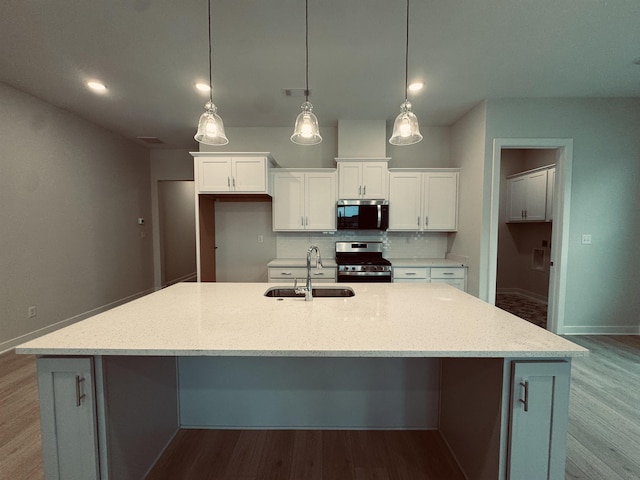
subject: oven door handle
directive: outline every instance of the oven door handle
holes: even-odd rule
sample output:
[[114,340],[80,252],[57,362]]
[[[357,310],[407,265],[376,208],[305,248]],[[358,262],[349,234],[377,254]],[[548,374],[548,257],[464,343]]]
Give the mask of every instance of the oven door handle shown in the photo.
[[381,228],[382,220],[382,205],[378,204],[377,207],[377,228],[379,229]]
[[387,271],[380,271],[376,272],[338,272],[339,277],[340,276],[391,276],[391,272]]

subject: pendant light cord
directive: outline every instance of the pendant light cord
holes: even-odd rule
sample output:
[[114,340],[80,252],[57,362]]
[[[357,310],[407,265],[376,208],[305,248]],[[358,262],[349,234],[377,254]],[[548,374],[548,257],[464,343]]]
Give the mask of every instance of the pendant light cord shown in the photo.
[[213,103],[212,96],[212,88],[213,90],[212,83],[212,52],[211,29],[211,4],[212,0],[208,0],[208,36],[209,68],[209,76],[210,98],[210,102]]
[[408,101],[408,59],[409,37],[409,0],[406,0],[406,32],[405,55],[405,102]]
[[309,35],[308,32],[308,0],[306,0],[305,17],[305,45],[306,67],[306,79],[305,98],[308,103],[309,91],[309,64],[308,59],[309,55],[308,40]]

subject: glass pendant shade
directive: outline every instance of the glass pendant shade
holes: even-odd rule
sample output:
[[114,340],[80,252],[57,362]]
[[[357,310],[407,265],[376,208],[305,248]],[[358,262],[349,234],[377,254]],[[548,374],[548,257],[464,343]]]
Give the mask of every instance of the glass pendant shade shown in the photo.
[[411,112],[411,102],[405,101],[401,106],[401,112],[395,119],[391,138],[389,139],[389,143],[393,145],[411,145],[420,142],[423,138],[420,132],[417,118],[413,112]]
[[318,122],[316,117],[312,112],[313,105],[307,101],[301,105],[302,111],[296,118],[293,135],[290,138],[292,142],[301,145],[313,145],[321,143],[322,138],[319,132]]
[[210,100],[205,106],[205,111],[201,116],[199,120],[197,133],[195,134],[194,139],[200,143],[210,145],[226,145],[229,141],[225,134],[223,120],[216,114],[217,108]]

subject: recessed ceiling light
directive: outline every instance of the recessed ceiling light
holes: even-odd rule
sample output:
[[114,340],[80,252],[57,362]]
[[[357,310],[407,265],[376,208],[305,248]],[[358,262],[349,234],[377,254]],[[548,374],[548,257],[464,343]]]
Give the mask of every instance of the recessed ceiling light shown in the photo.
[[199,82],[195,84],[196,89],[202,92],[206,92],[207,94],[210,90],[210,86],[208,84]]
[[105,87],[107,86],[102,83],[97,81],[87,81],[87,86],[94,91],[98,93],[102,93],[106,92],[107,88]]
[[424,83],[422,82],[412,82],[408,87],[409,90],[413,92],[415,92],[419,91],[424,87]]

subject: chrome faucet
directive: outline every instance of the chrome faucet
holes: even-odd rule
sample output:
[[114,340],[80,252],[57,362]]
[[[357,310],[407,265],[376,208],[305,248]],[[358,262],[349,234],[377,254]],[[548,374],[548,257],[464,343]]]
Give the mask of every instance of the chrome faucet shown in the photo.
[[294,287],[296,293],[305,293],[305,301],[309,301],[313,300],[312,290],[311,271],[311,254],[315,249],[316,255],[316,268],[322,268],[323,266],[320,251],[318,246],[313,245],[308,248],[306,262],[307,268],[307,278],[305,287]]

